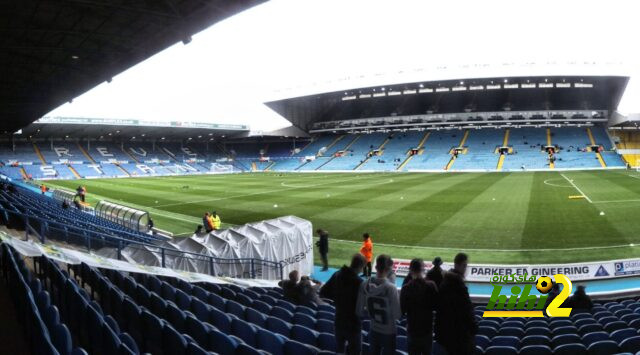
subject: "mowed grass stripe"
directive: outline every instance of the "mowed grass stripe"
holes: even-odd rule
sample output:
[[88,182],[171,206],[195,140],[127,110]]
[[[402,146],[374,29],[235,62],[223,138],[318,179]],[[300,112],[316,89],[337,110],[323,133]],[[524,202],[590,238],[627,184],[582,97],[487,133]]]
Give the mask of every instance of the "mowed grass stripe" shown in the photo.
[[[437,227],[431,234],[447,236],[452,240],[459,241],[458,246],[472,248],[482,244],[484,248],[507,249],[518,249],[521,244],[522,234],[525,228],[530,196],[530,187],[533,181],[533,174],[509,173],[489,175],[487,178],[493,178],[495,182],[482,191],[458,211]],[[486,231],[491,231],[491,237],[486,237]],[[420,245],[429,245],[425,242]]]

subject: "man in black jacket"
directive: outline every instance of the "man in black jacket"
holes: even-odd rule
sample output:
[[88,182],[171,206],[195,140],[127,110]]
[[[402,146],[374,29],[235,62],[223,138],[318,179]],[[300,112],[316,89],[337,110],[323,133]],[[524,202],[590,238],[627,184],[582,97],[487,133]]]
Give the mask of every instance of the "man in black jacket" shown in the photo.
[[426,280],[423,276],[424,266],[423,260],[419,259],[413,259],[410,264],[410,281],[402,287],[400,298],[402,314],[407,316],[408,346],[409,355],[431,355],[433,328],[432,330],[433,315],[437,302],[438,292],[437,287],[433,281]]
[[432,267],[427,273],[426,278],[429,280],[433,281],[436,285],[436,286],[440,286],[441,283],[443,279],[443,271],[441,268],[442,263],[442,259],[439,257],[435,257],[432,263]]
[[464,282],[464,277],[468,263],[468,259],[467,255],[463,253],[458,253],[454,260],[454,268],[445,273],[439,289],[439,302],[436,316],[435,329],[435,336],[438,343],[445,348],[449,355],[468,354],[472,354],[474,349],[474,340],[477,329],[477,324],[474,316],[472,303],[466,286]]
[[329,243],[328,238],[329,240],[329,235],[327,231],[322,229],[317,229],[317,233],[319,237],[319,241],[315,244],[318,248],[322,261],[323,266],[322,271],[328,271],[328,259]]
[[344,265],[341,269],[334,273],[324,286],[320,290],[321,297],[330,299],[334,301],[336,311],[335,320],[335,337],[337,345],[337,353],[345,353],[345,343],[346,345],[346,354],[360,354],[361,350],[361,322],[356,312],[356,305],[359,291],[362,281],[358,275],[362,272],[365,264],[365,258],[360,254],[355,254],[352,258],[350,267]]

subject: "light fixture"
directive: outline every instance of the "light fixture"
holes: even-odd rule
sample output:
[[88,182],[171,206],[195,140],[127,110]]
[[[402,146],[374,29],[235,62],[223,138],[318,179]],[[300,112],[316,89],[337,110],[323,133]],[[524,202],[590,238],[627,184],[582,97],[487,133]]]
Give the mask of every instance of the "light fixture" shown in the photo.
[[420,89],[421,88],[424,88],[424,84],[419,84]]
[[464,85],[464,81],[460,81],[460,85]]
[[80,57],[76,55],[72,55],[71,58],[75,60],[78,60],[79,58]]
[[200,135],[198,135],[198,138],[202,138],[202,136]]
[[508,83],[508,79],[504,79],[504,83]]
[[212,133],[207,134],[210,136],[211,136],[214,134]]
[[110,136],[113,134],[111,132],[107,134]]
[[161,137],[161,140],[164,140],[165,138],[166,137]]
[[144,134],[141,134],[142,137],[145,137],[146,134],[142,133]]

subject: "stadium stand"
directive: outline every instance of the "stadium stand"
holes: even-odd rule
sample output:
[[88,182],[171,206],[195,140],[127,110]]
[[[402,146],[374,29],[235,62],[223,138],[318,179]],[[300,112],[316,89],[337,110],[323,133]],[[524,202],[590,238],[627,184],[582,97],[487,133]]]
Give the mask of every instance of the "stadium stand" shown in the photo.
[[409,150],[418,146],[420,141],[425,134],[424,132],[408,131],[410,132],[398,132],[393,134],[388,142],[383,147],[381,155],[377,156],[373,156],[364,163],[358,170],[377,170],[388,171],[397,170],[400,165],[406,158]]

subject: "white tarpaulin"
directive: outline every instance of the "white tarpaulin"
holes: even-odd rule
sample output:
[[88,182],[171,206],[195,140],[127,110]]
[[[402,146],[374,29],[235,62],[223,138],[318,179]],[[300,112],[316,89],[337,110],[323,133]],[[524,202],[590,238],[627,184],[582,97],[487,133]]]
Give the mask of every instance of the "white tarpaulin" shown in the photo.
[[[176,238],[172,241],[160,243],[158,247],[165,248],[163,256],[160,248],[135,245],[128,246],[121,251],[122,258],[128,261],[143,265],[160,267],[164,256],[164,267],[176,270],[201,273],[225,277],[252,278],[275,280],[295,269],[304,275],[310,275],[313,270],[313,235],[311,222],[294,216],[286,216],[278,218],[247,224],[202,235],[196,235],[186,238]],[[116,258],[116,251],[112,248],[103,248],[96,253],[102,256]]]

